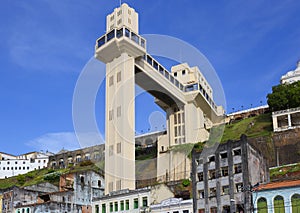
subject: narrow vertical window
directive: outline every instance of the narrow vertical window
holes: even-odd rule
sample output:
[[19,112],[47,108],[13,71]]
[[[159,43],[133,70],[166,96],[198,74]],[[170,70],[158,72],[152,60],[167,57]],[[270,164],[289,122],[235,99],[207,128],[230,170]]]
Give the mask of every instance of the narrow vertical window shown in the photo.
[[109,79],[109,86],[112,86],[113,84],[113,76],[110,76]]
[[121,117],[121,106],[118,106],[117,109],[117,117]]
[[121,80],[121,71],[117,73],[117,82],[120,82]]

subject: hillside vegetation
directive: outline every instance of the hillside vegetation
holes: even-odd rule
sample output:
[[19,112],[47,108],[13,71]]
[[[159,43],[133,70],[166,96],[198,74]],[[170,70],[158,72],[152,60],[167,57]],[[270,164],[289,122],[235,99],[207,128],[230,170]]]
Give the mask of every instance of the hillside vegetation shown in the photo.
[[243,120],[236,121],[231,124],[227,124],[225,127],[224,133],[221,142],[225,142],[229,140],[239,140],[240,136],[243,134],[247,135],[248,138],[258,137],[269,136],[271,137],[272,131],[272,121],[271,114],[269,113],[267,114],[263,114],[253,117],[242,119]]

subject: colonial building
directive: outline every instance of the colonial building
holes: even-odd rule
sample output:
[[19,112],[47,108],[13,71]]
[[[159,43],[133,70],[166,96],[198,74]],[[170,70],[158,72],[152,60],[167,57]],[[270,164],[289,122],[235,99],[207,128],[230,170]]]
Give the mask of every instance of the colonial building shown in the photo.
[[48,163],[49,158],[53,153],[48,152],[44,153],[40,152],[32,152],[16,156],[9,154],[1,152],[0,153],[0,179],[6,178],[22,174],[38,169],[46,168]]
[[100,144],[102,145],[98,145],[70,151],[63,149],[61,151],[54,155],[49,158],[48,168],[54,168],[56,169],[61,168],[65,168],[69,166],[73,166],[78,165],[82,162],[87,161],[91,161],[95,163],[104,162],[104,144]]
[[[2,208],[3,213],[15,213],[18,208],[24,205],[29,205],[33,204],[38,203],[38,196],[44,193],[49,193],[58,190],[58,188],[51,184],[47,183],[39,185],[35,186],[37,187],[32,186],[28,188],[13,187],[5,190],[2,193],[2,204],[3,210]],[[28,208],[24,209],[24,213],[25,213],[26,210],[26,213],[30,212],[30,208],[26,207]]]
[[192,199],[186,200],[181,199],[183,198],[168,198],[170,199],[163,200],[161,203],[152,205],[150,206],[151,212],[152,213],[163,213],[167,212],[172,213],[193,213],[193,201]]
[[57,212],[87,213],[92,213],[92,209],[91,205],[92,199],[98,198],[104,195],[104,179],[102,174],[99,174],[93,171],[84,171],[82,172],[78,172],[66,174],[61,176],[60,179],[59,190],[49,193],[39,194],[36,201],[32,203],[18,206],[17,211],[22,212],[24,208],[30,212],[50,212],[48,213]]
[[93,200],[93,208],[95,213],[121,212],[128,213],[136,213],[145,212],[143,213],[150,212],[151,207],[149,206],[153,204],[158,204],[164,200],[168,198],[175,196],[166,185],[162,184],[157,184],[159,185],[133,190],[122,190],[110,193],[110,194],[98,199]]
[[274,132],[278,132],[292,129],[299,128],[300,126],[300,107],[296,108],[294,108],[278,111],[276,111],[272,113],[273,127]]
[[251,194],[251,186],[260,183],[264,183],[269,181],[269,175],[267,163],[261,154],[248,144],[246,136],[242,135],[239,141],[228,141],[227,143],[221,144],[215,150],[212,148],[207,148],[202,153],[193,153],[193,186],[194,212],[204,213],[213,212],[211,213],[222,212],[250,212],[252,207]]
[[281,84],[290,84],[300,80],[300,59],[297,63],[297,65],[296,69],[288,72],[284,75],[281,78]]
[[288,213],[300,213],[300,180],[287,180],[280,182],[274,182],[266,184],[261,185],[254,190],[253,195],[253,199],[255,210],[254,212],[259,213],[283,212]]

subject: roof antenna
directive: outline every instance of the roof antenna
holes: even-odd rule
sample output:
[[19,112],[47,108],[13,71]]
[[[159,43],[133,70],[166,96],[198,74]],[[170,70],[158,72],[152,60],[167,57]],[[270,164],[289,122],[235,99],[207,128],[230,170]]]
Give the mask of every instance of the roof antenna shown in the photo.
[[120,8],[122,4],[122,0],[119,0]]

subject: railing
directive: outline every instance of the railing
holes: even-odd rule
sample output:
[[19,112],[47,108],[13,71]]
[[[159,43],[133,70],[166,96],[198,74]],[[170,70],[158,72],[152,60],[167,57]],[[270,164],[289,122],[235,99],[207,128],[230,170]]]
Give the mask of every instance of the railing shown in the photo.
[[145,39],[131,31],[127,28],[125,27],[121,27],[123,28],[116,29],[116,28],[107,33],[98,39],[97,38],[96,45],[96,49],[100,48],[102,46],[111,40],[115,38],[119,39],[123,37],[126,37],[133,41],[140,46],[144,48],[146,48],[146,43]]
[[274,115],[286,113],[291,112],[300,111],[300,107],[296,107],[298,108],[293,108],[284,110],[276,111],[272,113]]
[[161,65],[152,57],[148,54],[145,54],[143,58],[146,62],[156,70],[167,79],[174,85],[183,92],[200,91],[200,92],[202,95],[207,101],[211,107],[215,110],[217,110],[217,106],[209,96],[205,89],[203,88],[201,84],[197,83],[188,85],[185,86],[181,83],[175,78],[170,73],[170,72]]

